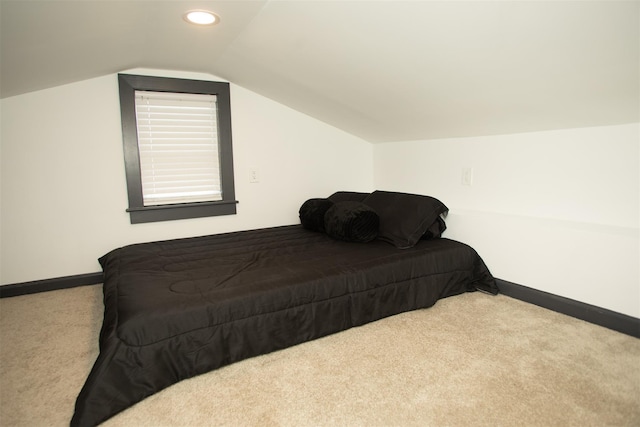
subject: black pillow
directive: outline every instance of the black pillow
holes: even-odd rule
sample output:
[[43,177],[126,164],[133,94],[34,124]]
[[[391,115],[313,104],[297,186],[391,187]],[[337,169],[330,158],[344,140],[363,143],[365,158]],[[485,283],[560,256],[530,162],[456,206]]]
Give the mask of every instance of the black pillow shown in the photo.
[[380,221],[379,239],[386,241],[402,249],[414,246],[441,214],[446,214],[449,210],[442,202],[435,198],[427,196],[395,192],[375,191],[363,201],[378,213]]
[[324,217],[327,210],[333,206],[334,202],[328,199],[320,198],[313,198],[304,202],[299,211],[299,216],[302,226],[310,231],[324,232]]
[[350,201],[336,202],[332,207],[327,210],[324,219],[324,227],[327,234],[334,239],[352,242],[357,242],[364,243],[374,240],[378,235],[380,221],[376,212],[368,206],[360,202]]
[[327,198],[335,203],[345,201],[353,201],[362,202],[370,193],[355,192],[349,191],[337,191]]

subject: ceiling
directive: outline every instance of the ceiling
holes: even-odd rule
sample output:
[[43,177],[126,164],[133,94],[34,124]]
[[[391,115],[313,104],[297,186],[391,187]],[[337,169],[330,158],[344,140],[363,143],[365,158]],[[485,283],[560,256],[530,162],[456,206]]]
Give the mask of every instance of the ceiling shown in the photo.
[[[384,142],[511,133],[640,122],[640,2],[636,1],[355,1],[322,1],[72,0],[0,0],[0,95],[4,98],[139,67],[209,73],[265,96],[371,142]],[[201,28],[186,23],[181,16],[188,9],[210,9],[222,18],[218,25]]]

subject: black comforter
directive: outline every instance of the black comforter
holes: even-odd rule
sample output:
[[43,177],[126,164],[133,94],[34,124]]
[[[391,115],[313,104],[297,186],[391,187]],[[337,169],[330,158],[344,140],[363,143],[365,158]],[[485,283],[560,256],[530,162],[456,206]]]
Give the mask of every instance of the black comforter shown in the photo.
[[422,240],[412,248],[400,250],[384,242],[354,243],[335,240],[325,234],[309,231],[298,225],[134,245],[114,250],[100,259],[104,272],[104,322],[100,337],[100,354],[77,400],[72,426],[96,425],[150,395],[179,381],[243,359],[277,350],[402,312],[431,306],[440,298],[478,289],[498,293],[494,280],[478,254],[470,246],[447,239]]

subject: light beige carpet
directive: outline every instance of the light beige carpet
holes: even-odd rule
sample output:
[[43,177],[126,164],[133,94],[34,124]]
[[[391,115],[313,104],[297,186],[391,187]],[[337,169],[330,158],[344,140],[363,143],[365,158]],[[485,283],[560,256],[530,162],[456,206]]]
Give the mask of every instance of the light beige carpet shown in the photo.
[[[445,299],[429,309],[402,314],[278,352],[250,359],[174,385],[103,423],[106,427],[125,426],[640,426],[640,340],[506,297],[472,293]],[[101,286],[97,285],[17,297],[0,299],[0,426],[67,426],[73,413],[75,399],[97,355],[102,312]]]

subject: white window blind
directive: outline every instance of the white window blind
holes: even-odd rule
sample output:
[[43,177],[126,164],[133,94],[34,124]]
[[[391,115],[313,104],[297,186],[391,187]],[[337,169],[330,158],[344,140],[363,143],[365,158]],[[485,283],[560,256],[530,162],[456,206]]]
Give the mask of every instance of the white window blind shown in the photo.
[[145,206],[222,200],[220,172],[216,96],[212,95],[135,91],[135,98],[138,144],[143,194],[143,202]]

